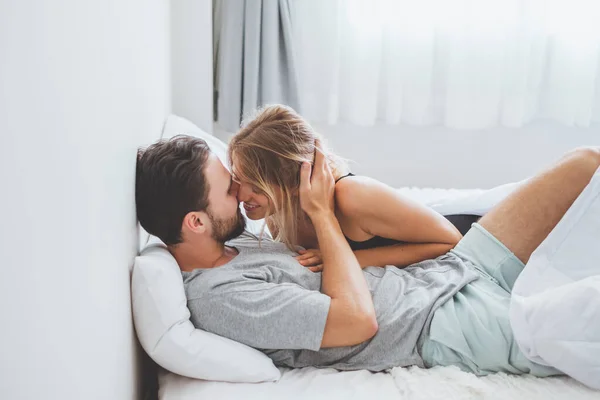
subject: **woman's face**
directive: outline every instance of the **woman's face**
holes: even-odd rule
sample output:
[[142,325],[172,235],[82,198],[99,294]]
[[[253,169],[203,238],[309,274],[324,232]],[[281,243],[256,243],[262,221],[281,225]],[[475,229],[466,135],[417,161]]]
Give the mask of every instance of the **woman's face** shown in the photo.
[[239,185],[238,193],[237,195],[238,201],[242,202],[248,218],[252,220],[259,220],[265,218],[270,204],[269,198],[250,182],[240,181],[234,172],[239,170],[239,168],[234,161],[232,171],[233,178]]

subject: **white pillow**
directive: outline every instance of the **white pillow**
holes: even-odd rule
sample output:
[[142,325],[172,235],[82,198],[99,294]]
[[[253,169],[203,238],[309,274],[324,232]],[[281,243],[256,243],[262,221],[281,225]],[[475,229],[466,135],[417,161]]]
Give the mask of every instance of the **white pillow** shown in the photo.
[[[132,278],[132,300],[134,321],[138,337],[143,348],[155,362],[166,369],[181,375],[201,379],[234,382],[257,382],[278,380],[281,374],[268,357],[259,351],[235,341],[195,328],[191,322],[181,274],[177,262],[158,238],[150,236],[147,244],[135,261]],[[184,118],[172,115],[167,120],[164,127],[162,137],[169,138],[178,134],[186,134],[204,139],[215,154],[227,167],[227,154],[226,145],[217,138],[206,133]],[[261,225],[249,220],[248,229],[255,233],[259,232]]]
[[180,375],[199,379],[234,382],[251,382],[274,381],[280,379],[280,372],[268,357],[256,349],[223,337],[195,328],[191,322],[180,270],[176,261],[159,239],[151,237],[150,242],[135,260],[132,278],[132,300],[134,321],[138,337],[143,348],[155,362],[164,368]]
[[168,116],[164,125],[161,138],[163,139],[167,139],[180,134],[184,134],[200,138],[206,141],[212,152],[214,152],[219,158],[225,167],[229,169],[227,157],[227,146],[223,141],[199,128],[190,121],[186,119],[173,114]]

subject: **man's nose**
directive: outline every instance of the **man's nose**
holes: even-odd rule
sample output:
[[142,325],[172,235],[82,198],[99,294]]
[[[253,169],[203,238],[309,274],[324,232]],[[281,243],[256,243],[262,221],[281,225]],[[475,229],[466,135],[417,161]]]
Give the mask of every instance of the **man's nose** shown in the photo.
[[232,181],[230,190],[231,194],[237,197],[238,196],[239,188],[239,183]]
[[239,202],[244,202],[248,200],[250,191],[249,185],[243,184],[238,184],[237,194],[237,198]]

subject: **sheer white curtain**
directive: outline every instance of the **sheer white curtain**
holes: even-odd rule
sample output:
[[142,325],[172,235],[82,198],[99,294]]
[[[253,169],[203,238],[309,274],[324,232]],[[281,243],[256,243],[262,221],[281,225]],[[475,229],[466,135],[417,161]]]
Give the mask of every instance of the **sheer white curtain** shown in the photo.
[[299,0],[292,2],[292,22],[301,112],[311,121],[335,123],[342,120],[361,125],[370,125],[379,120],[389,124],[438,125],[461,129],[479,129],[497,126],[518,127],[536,119],[550,119],[572,126],[589,127],[593,121],[600,121],[600,0]]

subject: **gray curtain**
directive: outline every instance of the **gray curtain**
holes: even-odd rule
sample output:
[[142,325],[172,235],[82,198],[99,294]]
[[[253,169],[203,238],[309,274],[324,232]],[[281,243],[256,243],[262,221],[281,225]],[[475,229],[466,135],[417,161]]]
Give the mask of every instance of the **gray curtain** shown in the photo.
[[236,132],[239,128],[241,119],[258,107],[265,104],[279,103],[286,104],[298,110],[297,76],[294,61],[292,38],[290,0],[216,0],[214,4],[214,13],[215,109],[217,122],[228,131]]

